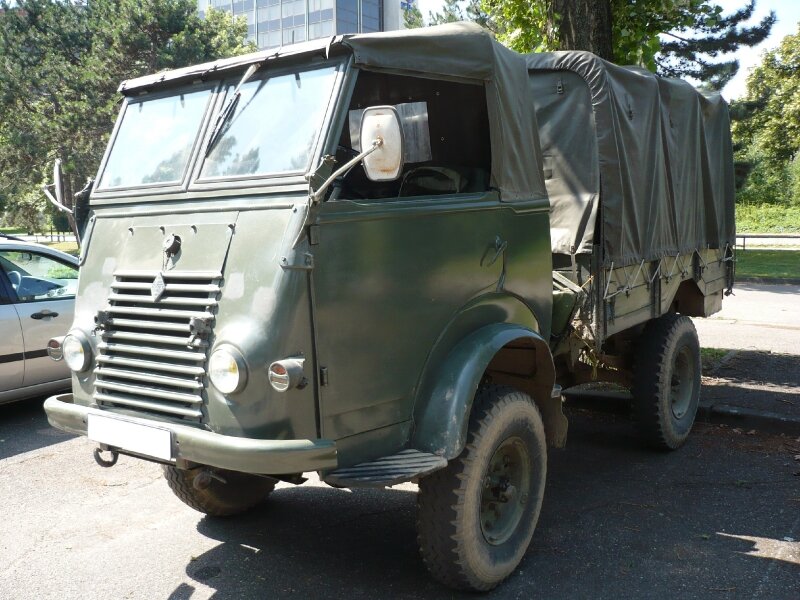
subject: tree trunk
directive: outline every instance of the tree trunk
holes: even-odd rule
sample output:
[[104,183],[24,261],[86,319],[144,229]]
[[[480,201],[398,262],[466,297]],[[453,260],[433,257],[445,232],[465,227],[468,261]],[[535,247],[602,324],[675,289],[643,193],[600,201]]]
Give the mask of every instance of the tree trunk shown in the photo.
[[585,50],[590,51],[607,60],[613,60],[611,5],[611,0],[552,0],[552,11],[561,18],[557,27],[560,50]]

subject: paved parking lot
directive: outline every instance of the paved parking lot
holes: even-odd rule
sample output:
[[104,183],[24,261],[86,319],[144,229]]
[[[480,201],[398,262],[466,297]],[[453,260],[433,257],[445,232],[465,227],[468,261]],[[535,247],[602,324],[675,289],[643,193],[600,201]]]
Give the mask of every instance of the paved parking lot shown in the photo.
[[[17,599],[200,598],[445,598],[460,597],[430,581],[416,551],[414,520],[415,487],[409,484],[387,491],[339,491],[311,481],[300,487],[281,485],[262,508],[245,516],[224,520],[206,518],[181,504],[168,490],[158,466],[124,457],[110,470],[95,465],[88,440],[62,435],[49,427],[37,402],[0,407],[0,519],[0,597]],[[795,599],[800,597],[800,463],[800,440],[784,436],[738,433],[726,428],[699,425],[685,449],[664,455],[641,449],[626,418],[573,411],[568,448],[551,452],[545,505],[533,544],[517,575],[487,598],[732,598]]]

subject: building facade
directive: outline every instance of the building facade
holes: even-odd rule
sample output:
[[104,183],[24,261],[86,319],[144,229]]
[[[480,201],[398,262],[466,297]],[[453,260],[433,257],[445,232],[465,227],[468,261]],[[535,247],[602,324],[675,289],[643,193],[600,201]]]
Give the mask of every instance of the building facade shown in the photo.
[[402,28],[400,0],[198,0],[198,8],[202,17],[208,9],[222,10],[246,18],[248,27],[248,39],[255,41],[259,48],[263,49],[346,33],[362,33],[393,30]]

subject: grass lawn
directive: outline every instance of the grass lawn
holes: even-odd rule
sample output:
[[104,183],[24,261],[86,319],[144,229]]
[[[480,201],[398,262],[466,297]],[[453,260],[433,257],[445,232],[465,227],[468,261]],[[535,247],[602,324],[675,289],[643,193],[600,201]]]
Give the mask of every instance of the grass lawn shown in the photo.
[[24,228],[14,227],[0,227],[0,233],[11,235],[27,234],[28,232]]
[[800,278],[800,251],[794,250],[772,250],[748,249],[736,252],[736,277],[785,278]]
[[44,244],[52,248],[65,252],[74,256],[78,256],[79,252],[79,248],[76,242],[44,242]]
[[731,351],[731,350],[714,348],[700,348],[701,355],[702,373],[705,375],[709,374],[712,370],[721,360],[725,356]]

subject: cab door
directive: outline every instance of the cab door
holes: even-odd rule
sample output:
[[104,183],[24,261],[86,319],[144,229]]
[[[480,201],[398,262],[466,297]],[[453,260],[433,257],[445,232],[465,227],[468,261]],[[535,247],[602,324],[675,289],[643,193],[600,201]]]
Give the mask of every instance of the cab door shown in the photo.
[[405,201],[364,203],[340,201],[327,206],[319,231],[319,248],[315,253],[314,284],[318,361],[323,374],[320,390],[322,437],[336,439],[408,421],[412,416],[415,388],[430,351],[457,311],[477,296],[494,291],[502,274],[502,260],[493,260],[500,224],[500,207],[496,192],[459,197],[440,197]]
[[13,290],[0,266],[0,393],[13,390],[22,386],[24,370],[24,344],[22,336],[22,331],[18,315],[12,300]]
[[[320,368],[320,416],[322,437],[339,440],[385,427],[385,434],[370,434],[370,440],[391,438],[402,445],[412,418],[416,388],[430,352],[457,312],[477,297],[496,290],[502,277],[504,260],[503,205],[490,185],[491,152],[485,88],[482,82],[443,81],[371,71],[359,71],[348,109],[348,121],[338,138],[337,164],[343,164],[362,149],[359,124],[365,107],[393,105],[403,128],[404,167],[395,181],[371,181],[360,164],[349,171],[339,183],[339,193],[322,205],[318,221],[318,245],[314,253],[313,286],[318,364]],[[340,452],[349,444],[340,443]]]

